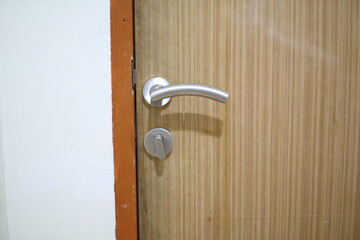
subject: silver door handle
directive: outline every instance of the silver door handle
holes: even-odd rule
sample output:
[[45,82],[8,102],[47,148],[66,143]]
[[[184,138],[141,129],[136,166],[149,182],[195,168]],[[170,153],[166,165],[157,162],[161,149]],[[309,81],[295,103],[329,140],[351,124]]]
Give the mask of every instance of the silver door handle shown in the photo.
[[166,105],[170,101],[171,97],[191,95],[192,96],[199,96],[209,98],[220,102],[225,103],[229,97],[229,93],[220,89],[205,85],[195,84],[176,84],[170,85],[168,81],[160,77],[156,77],[147,81],[143,89],[143,96],[147,103],[153,106],[160,107]]

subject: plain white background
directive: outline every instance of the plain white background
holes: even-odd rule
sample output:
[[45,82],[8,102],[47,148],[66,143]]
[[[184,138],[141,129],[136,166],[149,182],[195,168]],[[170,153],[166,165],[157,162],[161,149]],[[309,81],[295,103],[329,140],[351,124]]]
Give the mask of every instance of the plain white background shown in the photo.
[[115,240],[115,217],[111,105],[110,36],[109,1],[89,0],[0,0],[0,146],[0,236],[1,240],[7,240],[7,231],[10,240]]

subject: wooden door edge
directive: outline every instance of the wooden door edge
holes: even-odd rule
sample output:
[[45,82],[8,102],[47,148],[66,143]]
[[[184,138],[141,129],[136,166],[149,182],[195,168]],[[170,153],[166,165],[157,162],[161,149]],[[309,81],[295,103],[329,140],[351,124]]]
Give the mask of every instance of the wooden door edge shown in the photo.
[[111,60],[112,82],[113,125],[114,166],[115,184],[116,230],[116,240],[138,240],[137,209],[136,147],[135,134],[135,109],[134,94],[132,84],[132,63],[134,51],[133,4],[133,0],[111,0],[110,14],[111,28]]

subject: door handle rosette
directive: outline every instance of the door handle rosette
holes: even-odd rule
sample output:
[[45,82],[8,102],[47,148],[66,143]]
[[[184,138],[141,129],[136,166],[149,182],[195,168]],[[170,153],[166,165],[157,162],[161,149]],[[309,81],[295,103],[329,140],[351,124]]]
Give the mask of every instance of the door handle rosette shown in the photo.
[[160,160],[164,160],[166,157],[166,155],[170,153],[172,149],[173,145],[173,138],[171,133],[167,130],[163,128],[152,128],[146,135],[144,139],[144,145],[147,152],[151,155],[160,159]]

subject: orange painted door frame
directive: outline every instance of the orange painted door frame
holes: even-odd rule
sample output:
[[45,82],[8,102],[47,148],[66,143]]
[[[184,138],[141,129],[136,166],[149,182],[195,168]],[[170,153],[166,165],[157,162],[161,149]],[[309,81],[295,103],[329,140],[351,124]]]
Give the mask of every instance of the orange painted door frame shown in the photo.
[[132,83],[132,64],[134,53],[134,38],[133,15],[133,0],[111,0],[111,53],[112,75],[112,91],[113,113],[113,134],[114,156],[115,191],[116,211],[116,240],[138,240],[138,235],[137,211],[136,160],[135,121],[135,110],[134,93]]

